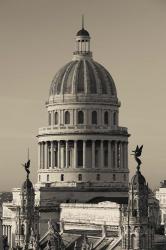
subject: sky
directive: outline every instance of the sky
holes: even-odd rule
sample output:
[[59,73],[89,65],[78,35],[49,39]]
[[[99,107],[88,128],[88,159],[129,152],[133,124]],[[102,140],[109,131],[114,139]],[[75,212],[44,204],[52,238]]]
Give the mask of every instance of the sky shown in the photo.
[[165,28],[166,20],[166,0],[160,0],[65,0],[0,0],[0,131],[0,191],[9,190],[14,187],[20,187],[25,177],[25,173],[21,164],[27,160],[27,148],[30,148],[31,168],[31,179],[36,183],[37,159],[37,140],[38,128],[47,125],[47,114],[45,106],[48,96],[50,84],[54,75],[61,67],[72,59],[72,54],[75,48],[75,35],[81,26],[81,15],[85,14],[85,27],[91,35],[91,47],[94,59],[106,67],[114,79],[117,89],[118,97],[121,102],[120,115],[120,125],[127,127],[130,134],[129,143],[129,161],[130,175],[134,175],[136,164],[130,153],[138,145],[144,144],[141,170],[152,189],[158,187],[161,180],[166,179],[166,72],[166,32]]

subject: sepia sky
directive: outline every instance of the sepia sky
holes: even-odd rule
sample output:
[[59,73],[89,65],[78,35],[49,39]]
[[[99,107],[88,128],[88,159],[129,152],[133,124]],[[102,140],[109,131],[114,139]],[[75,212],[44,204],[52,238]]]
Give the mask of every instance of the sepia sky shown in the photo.
[[[59,0],[0,0],[0,171],[0,190],[9,190],[13,187],[20,187],[26,175],[21,164],[27,160],[27,148],[30,147],[31,168],[32,172],[31,177],[34,182],[36,181],[37,161],[37,138],[38,128],[47,125],[47,118],[44,104],[48,97],[50,83],[57,70],[67,62],[71,60],[75,45],[74,41],[76,32],[80,29],[81,21],[81,15],[85,14],[85,28],[91,33],[91,47],[95,60],[104,65],[110,72],[115,82],[121,103],[120,114],[120,125],[128,127],[128,131],[132,135],[129,139],[129,153],[135,148],[136,144],[144,144],[142,159],[142,172],[152,188],[158,186],[160,181],[166,177],[166,27],[166,0]],[[132,175],[135,170],[136,164],[129,154],[129,166]]]

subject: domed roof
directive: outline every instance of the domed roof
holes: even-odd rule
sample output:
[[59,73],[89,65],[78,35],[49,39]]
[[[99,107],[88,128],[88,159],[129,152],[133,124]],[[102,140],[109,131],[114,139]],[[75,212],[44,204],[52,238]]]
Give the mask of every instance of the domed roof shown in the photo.
[[30,190],[33,189],[33,185],[31,181],[30,181],[28,177],[23,183],[22,186],[22,191],[26,190]]
[[83,28],[77,32],[76,36],[89,36],[89,32]]
[[137,170],[135,175],[133,176],[131,180],[131,184],[133,188],[133,189],[137,189],[138,187],[143,186],[143,188],[146,184],[146,181],[144,176],[141,174],[140,170]]
[[63,94],[95,94],[106,95],[111,96],[116,98],[117,96],[116,88],[113,80],[111,76],[107,70],[100,64],[94,61],[93,59],[84,57],[82,59],[78,60],[74,60],[68,63],[58,71],[53,80],[50,89],[50,96],[53,96]]

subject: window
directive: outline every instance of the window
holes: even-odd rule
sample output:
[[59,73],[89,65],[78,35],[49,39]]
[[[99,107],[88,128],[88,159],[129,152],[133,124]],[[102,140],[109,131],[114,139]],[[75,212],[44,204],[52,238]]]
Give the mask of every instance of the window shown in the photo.
[[64,174],[61,174],[61,181],[64,181]]
[[117,175],[113,174],[113,181],[116,181],[116,176]]
[[58,112],[55,112],[54,115],[54,124],[57,125],[58,123]]
[[105,111],[104,116],[104,124],[107,125],[108,125],[108,111]]
[[99,181],[100,179],[100,174],[97,174],[96,176],[96,180]]
[[48,117],[48,123],[50,127],[51,124],[51,112],[49,112]]
[[113,114],[113,125],[116,125],[117,116],[115,111]]
[[84,115],[83,111],[78,111],[78,124],[83,124],[84,122]]
[[41,180],[41,176],[39,174],[38,179],[40,183]]
[[47,181],[49,181],[49,175],[47,175]]
[[81,181],[82,181],[82,174],[79,174],[78,176],[78,180]]
[[126,174],[124,174],[124,181],[126,181]]
[[65,114],[65,124],[70,124],[70,115],[69,111],[66,111]]
[[98,112],[94,111],[92,113],[92,124],[97,124],[97,113]]

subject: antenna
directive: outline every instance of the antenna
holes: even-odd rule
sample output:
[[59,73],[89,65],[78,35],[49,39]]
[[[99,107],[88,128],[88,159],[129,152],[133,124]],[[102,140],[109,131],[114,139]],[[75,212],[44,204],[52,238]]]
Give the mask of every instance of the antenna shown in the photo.
[[82,29],[84,29],[84,15],[82,15]]

